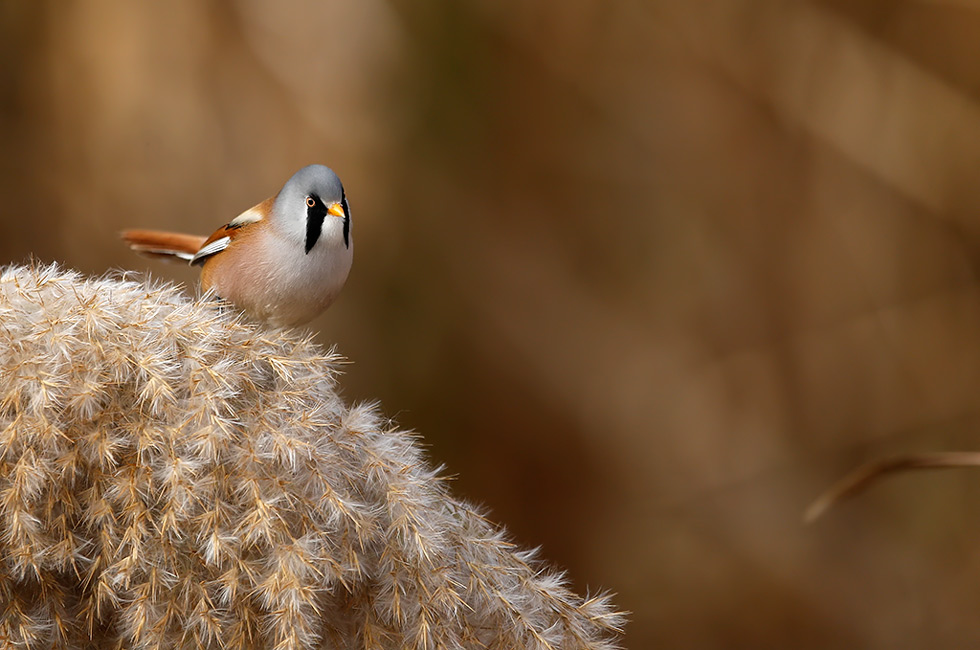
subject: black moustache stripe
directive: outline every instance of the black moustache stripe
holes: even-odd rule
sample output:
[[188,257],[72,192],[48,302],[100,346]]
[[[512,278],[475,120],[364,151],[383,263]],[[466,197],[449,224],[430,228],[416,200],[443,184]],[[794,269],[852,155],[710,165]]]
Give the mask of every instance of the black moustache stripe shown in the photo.
[[307,224],[305,244],[305,251],[307,255],[316,243],[320,236],[324,220],[327,214],[327,208],[317,195],[313,194],[309,197],[314,200],[314,206],[307,206]]
[[342,189],[342,197],[341,204],[344,214],[343,233],[345,248],[349,249],[350,243],[350,212],[349,207],[344,190]]

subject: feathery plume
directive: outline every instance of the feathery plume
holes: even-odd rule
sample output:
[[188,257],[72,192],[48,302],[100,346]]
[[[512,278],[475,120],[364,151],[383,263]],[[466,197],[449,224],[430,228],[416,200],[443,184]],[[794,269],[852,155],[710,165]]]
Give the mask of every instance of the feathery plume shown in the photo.
[[241,321],[210,302],[189,300],[174,287],[121,278],[88,278],[50,266],[13,266],[0,273],[0,646],[24,648],[277,648],[479,648],[602,649],[617,647],[624,616],[613,611],[606,596],[581,598],[530,553],[514,548],[499,528],[449,493],[409,433],[391,428],[370,405],[346,405],[336,393],[338,355],[293,332],[271,331]]

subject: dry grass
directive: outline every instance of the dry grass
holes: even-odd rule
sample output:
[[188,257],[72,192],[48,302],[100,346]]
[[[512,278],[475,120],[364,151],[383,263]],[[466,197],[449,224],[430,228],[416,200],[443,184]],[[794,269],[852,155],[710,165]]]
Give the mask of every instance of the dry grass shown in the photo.
[[451,496],[410,433],[391,428],[371,406],[349,406],[336,394],[337,357],[294,333],[259,329],[217,309],[213,303],[190,301],[173,288],[124,279],[88,279],[51,267],[10,267],[0,277],[0,638],[3,647],[262,648],[438,648],[442,647],[613,648],[623,620],[603,597],[579,598],[529,553],[512,547],[500,529]]
[[973,452],[935,452],[904,455],[872,461],[859,467],[839,481],[813,501],[804,514],[804,522],[811,523],[823,516],[828,510],[842,501],[860,493],[885,476],[912,470],[975,467],[980,466],[980,454]]

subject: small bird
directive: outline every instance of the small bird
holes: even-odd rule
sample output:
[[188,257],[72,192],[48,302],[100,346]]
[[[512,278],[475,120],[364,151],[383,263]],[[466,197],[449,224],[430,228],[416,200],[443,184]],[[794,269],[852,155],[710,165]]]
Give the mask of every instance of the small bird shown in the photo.
[[204,291],[213,289],[215,294],[243,311],[249,318],[278,327],[302,325],[318,315],[334,301],[345,283],[352,263],[353,247],[350,210],[341,181],[331,169],[321,165],[310,165],[299,170],[288,180],[275,197],[266,200],[240,214],[208,237],[152,230],[125,230],[120,235],[131,249],[145,256],[187,260],[192,265],[202,265],[201,286]]

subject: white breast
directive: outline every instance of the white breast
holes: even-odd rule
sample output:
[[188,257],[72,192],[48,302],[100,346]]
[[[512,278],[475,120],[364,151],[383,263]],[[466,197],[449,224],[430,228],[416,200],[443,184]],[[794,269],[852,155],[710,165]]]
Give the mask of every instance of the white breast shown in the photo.
[[269,230],[249,239],[246,252],[232,244],[221,254],[221,267],[212,275],[212,283],[218,295],[244,311],[252,319],[266,322],[274,326],[292,326],[304,324],[319,314],[335,300],[345,283],[352,264],[353,239],[346,246],[341,234],[324,232],[317,244],[307,254],[293,242],[281,237]]

